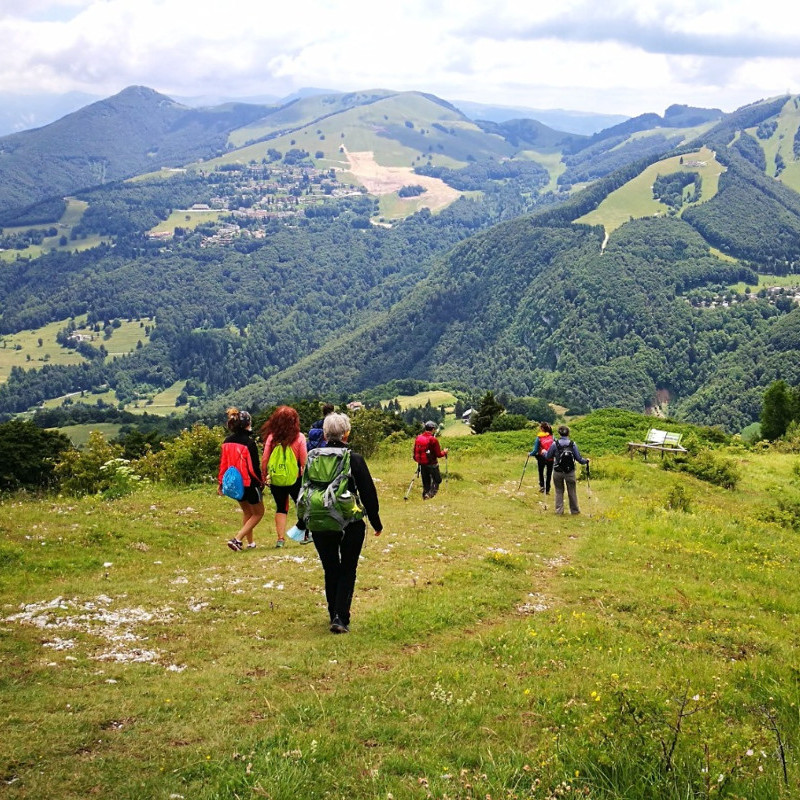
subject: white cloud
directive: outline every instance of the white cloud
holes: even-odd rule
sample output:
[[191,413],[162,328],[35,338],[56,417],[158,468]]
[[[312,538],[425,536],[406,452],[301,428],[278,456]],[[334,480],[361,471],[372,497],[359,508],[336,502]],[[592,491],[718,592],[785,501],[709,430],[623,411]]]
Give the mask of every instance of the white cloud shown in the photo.
[[225,94],[231,96],[284,93],[308,85],[347,90],[375,88],[428,90],[447,98],[543,107],[554,106],[633,114],[661,110],[673,101],[718,106],[727,109],[798,86],[800,67],[800,36],[787,26],[778,0],[764,0],[757,4],[735,0],[652,0],[648,3],[608,0],[601,5],[591,0],[500,0],[488,6],[477,0],[408,0],[400,5],[362,1],[306,0],[277,4],[256,0],[229,0],[225,3],[193,0],[27,0],[0,0],[0,91],[80,91],[108,95],[134,83],[177,95]]

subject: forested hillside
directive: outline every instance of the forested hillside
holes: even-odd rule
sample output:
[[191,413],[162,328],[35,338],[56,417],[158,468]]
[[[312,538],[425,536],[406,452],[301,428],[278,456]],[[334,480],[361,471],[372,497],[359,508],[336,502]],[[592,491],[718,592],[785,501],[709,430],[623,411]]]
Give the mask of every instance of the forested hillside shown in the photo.
[[235,104],[207,110],[187,108],[145,87],[130,87],[117,95],[86,107],[44,127],[0,138],[0,224],[14,224],[19,210],[49,197],[64,195],[87,187],[159,169],[163,166],[178,166],[197,159],[212,156],[225,149],[229,132],[265,114],[265,107]]
[[[376,92],[317,99],[254,118],[248,135],[268,137],[200,167],[166,177],[111,183],[79,192],[60,244],[37,258],[18,257],[0,271],[0,333],[8,335],[64,324],[60,345],[76,350],[72,366],[57,366],[29,351],[26,363],[7,359],[8,380],[0,386],[0,414],[17,414],[49,399],[87,390],[110,392],[112,402],[127,404],[169,389],[213,415],[224,400],[262,406],[291,397],[354,394],[397,379],[413,378],[474,392],[490,389],[549,398],[576,411],[609,404],[633,409],[656,408],[736,431],[758,418],[762,389],[779,376],[797,382],[796,291],[769,283],[770,277],[793,275],[800,260],[800,194],[772,176],[762,143],[795,132],[795,105],[785,98],[754,104],[721,119],[715,110],[674,106],[662,117],[645,115],[589,138],[561,134],[529,120],[477,126],[444,101],[419,93]],[[471,192],[439,213],[400,211],[387,222],[385,199],[353,186],[342,161],[331,160],[328,141],[347,119],[338,141],[377,142],[388,159],[418,153],[394,185],[394,208],[426,197],[423,175],[460,192]],[[85,314],[88,327],[107,331],[116,320],[153,320],[153,331],[119,355],[68,335],[74,319]],[[612,195],[623,203],[614,226],[590,216],[591,225],[574,224]],[[53,232],[16,228],[3,240],[29,251]],[[554,191],[553,157],[562,154],[561,191]],[[316,136],[320,150],[313,154],[291,136]],[[83,253],[72,244],[93,239],[103,243]],[[583,191],[568,194],[570,182],[592,180]],[[142,89],[145,101],[164,101]]]
[[[665,392],[693,419],[709,420],[729,428],[743,427],[758,415],[762,377],[781,361],[781,369],[800,375],[800,350],[777,345],[770,337],[780,313],[765,300],[717,310],[694,308],[682,294],[695,287],[757,279],[750,269],[711,257],[703,240],[686,224],[676,220],[642,220],[621,228],[601,254],[602,231],[586,227],[541,225],[535,217],[500,225],[457,246],[426,281],[385,316],[310,357],[256,389],[244,389],[238,399],[258,405],[282,395],[352,391],[403,376],[468,386],[495,387],[517,395],[539,394],[577,409],[606,405],[639,408],[655,404],[658,393]],[[695,395],[711,380],[737,387],[723,393]],[[729,369],[732,353],[746,353],[732,374]]]

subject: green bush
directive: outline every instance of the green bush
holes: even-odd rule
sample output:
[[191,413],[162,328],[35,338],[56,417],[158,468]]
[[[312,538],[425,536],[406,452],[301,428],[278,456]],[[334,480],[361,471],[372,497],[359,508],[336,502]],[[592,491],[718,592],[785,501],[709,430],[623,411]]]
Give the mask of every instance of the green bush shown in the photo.
[[682,484],[676,484],[668,491],[664,506],[668,510],[673,510],[688,513],[691,511],[691,495]]
[[19,489],[37,489],[52,486],[56,481],[55,464],[73,447],[68,438],[61,433],[44,430],[30,422],[13,420],[0,425],[0,491],[11,491]]
[[219,464],[221,444],[225,434],[222,428],[210,428],[197,422],[191,429],[184,429],[174,440],[164,443],[163,449],[157,452],[150,451],[132,464],[134,471],[142,477],[154,481],[165,481],[172,484],[185,485],[216,480]]
[[65,493],[79,496],[89,494],[103,493],[111,488],[116,479],[114,472],[106,466],[121,457],[122,447],[109,443],[100,431],[92,431],[83,450],[70,450],[65,453],[55,469],[56,474]]
[[663,469],[679,471],[688,473],[699,479],[727,489],[735,489],[740,479],[740,470],[733,460],[716,454],[709,449],[702,449],[693,454],[672,458],[667,458],[663,460],[661,465]]
[[783,498],[778,499],[776,508],[770,508],[765,511],[764,518],[769,521],[777,523],[785,528],[800,531],[800,503],[797,499]]
[[522,430],[529,426],[529,421],[524,415],[518,414],[511,414],[507,413],[498,415],[493,419],[489,428],[491,432]]
[[114,458],[103,465],[100,469],[107,477],[109,484],[102,492],[103,497],[107,499],[116,499],[127,495],[133,492],[142,480],[130,465],[130,460],[123,458]]

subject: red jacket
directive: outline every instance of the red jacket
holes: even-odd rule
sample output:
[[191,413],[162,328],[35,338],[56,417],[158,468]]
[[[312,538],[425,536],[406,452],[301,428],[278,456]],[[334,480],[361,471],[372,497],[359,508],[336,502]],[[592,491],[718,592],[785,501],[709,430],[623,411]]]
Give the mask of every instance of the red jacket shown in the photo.
[[425,465],[433,465],[437,464],[437,459],[446,455],[442,450],[438,441],[433,433],[429,431],[425,431],[416,437],[414,445],[414,458],[415,462]]
[[[262,481],[259,473],[253,462],[250,443],[244,443],[240,441],[230,441],[233,437],[228,437],[222,446],[218,476],[218,484],[222,484],[222,476],[230,466],[236,467],[242,475],[244,487],[248,487],[251,485],[262,486]],[[251,447],[255,449],[255,443],[252,443]]]

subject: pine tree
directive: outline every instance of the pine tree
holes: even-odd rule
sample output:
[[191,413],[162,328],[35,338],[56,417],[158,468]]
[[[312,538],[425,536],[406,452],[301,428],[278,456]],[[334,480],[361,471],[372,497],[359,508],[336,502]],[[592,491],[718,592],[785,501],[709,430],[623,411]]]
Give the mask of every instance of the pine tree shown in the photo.
[[475,432],[479,434],[483,433],[489,429],[495,417],[504,412],[504,407],[495,399],[493,391],[487,391],[481,400],[477,410],[472,417],[471,426]]

